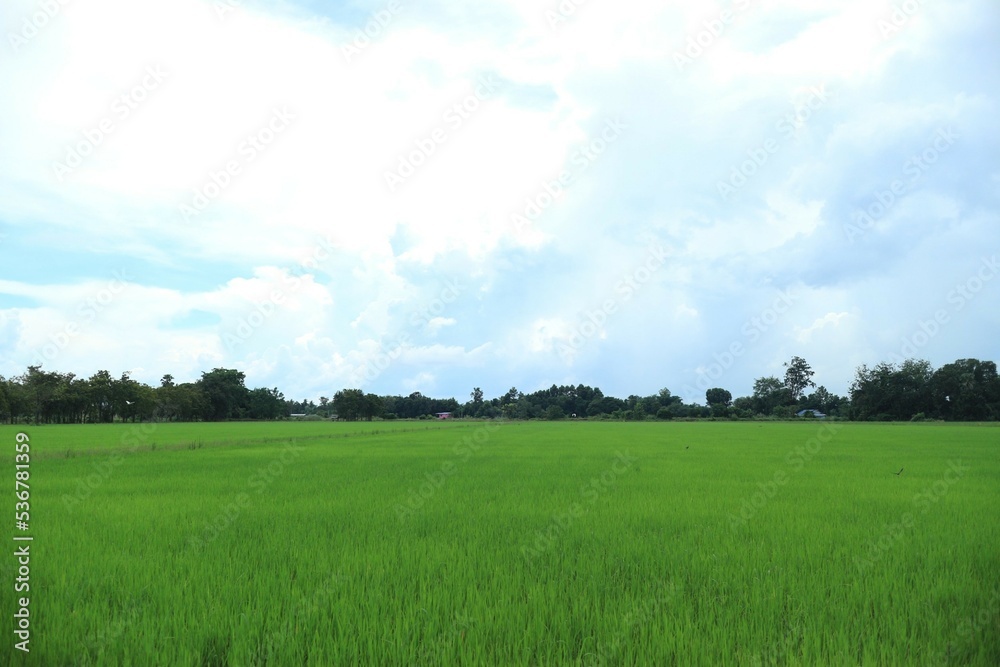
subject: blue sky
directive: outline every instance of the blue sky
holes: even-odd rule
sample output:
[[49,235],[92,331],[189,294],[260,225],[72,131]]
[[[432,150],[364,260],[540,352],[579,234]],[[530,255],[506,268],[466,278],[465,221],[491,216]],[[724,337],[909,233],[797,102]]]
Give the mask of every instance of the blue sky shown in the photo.
[[1000,6],[989,0],[944,3],[860,1],[609,2],[349,3],[216,1],[45,3],[12,1],[0,8],[2,106],[0,121],[0,375],[18,375],[30,364],[88,376],[102,368],[156,385],[165,372],[187,381],[214,367],[240,368],[251,386],[278,386],[290,397],[315,399],[344,387],[465,398],[475,385],[491,396],[567,383],[597,385],[612,395],[649,394],[664,388],[701,403],[709,386],[749,395],[755,377],[783,374],[782,364],[796,354],[811,362],[817,382],[843,395],[858,365],[919,356],[938,366],[965,357],[1000,360],[1000,166],[1000,44]]

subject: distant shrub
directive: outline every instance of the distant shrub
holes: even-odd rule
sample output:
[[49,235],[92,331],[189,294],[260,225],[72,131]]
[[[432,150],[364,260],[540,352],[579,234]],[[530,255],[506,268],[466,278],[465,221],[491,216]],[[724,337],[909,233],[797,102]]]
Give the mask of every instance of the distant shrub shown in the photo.
[[545,416],[546,420],[561,420],[565,418],[565,413],[563,409],[559,406],[555,405],[550,405],[546,411]]
[[776,406],[772,411],[772,416],[779,420],[784,419],[792,419],[795,415],[795,409],[791,406]]

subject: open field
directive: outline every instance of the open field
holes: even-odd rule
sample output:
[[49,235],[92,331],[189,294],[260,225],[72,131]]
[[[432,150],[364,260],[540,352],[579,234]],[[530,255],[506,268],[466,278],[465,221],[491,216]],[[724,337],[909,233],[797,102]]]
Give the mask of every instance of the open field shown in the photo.
[[[22,656],[9,629],[0,650],[0,664],[77,665],[782,665],[996,665],[1000,657],[1000,427],[987,425],[821,423],[378,422],[374,423],[160,424],[137,440],[124,440],[133,425],[24,428],[31,441],[31,654]],[[0,559],[5,619],[12,631],[17,559]],[[18,428],[4,426],[0,438],[12,454]],[[4,468],[13,487],[13,454]]]

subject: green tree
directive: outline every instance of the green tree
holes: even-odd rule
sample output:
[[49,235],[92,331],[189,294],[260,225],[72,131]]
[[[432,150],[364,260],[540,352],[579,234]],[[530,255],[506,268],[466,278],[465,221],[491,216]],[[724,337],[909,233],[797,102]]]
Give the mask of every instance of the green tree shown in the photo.
[[863,365],[858,368],[850,389],[853,418],[861,420],[909,420],[918,413],[931,413],[933,406],[931,390],[932,368],[928,361],[908,359],[899,365],[883,362],[871,368]]
[[793,402],[791,391],[777,377],[770,376],[757,379],[754,384],[753,400],[754,404],[754,411],[759,414],[771,415],[776,407],[787,405]]
[[25,389],[22,383],[13,378],[6,382],[5,390],[6,398],[8,405],[10,424],[29,418],[28,398]]
[[113,404],[115,380],[107,370],[100,370],[89,378],[90,409],[92,420],[101,423],[108,423],[114,420]]
[[364,394],[361,400],[361,407],[360,411],[365,420],[370,421],[377,417],[381,417],[384,411],[384,406],[383,401],[379,396],[372,394]]
[[725,416],[727,413],[732,401],[732,396],[730,392],[722,388],[711,388],[706,391],[706,401],[711,409],[714,416]]
[[0,376],[0,422],[10,419],[11,423],[13,423],[13,419],[11,419],[11,410],[8,397],[9,394],[8,383],[3,376]]
[[200,419],[205,419],[206,415],[210,414],[212,409],[208,398],[200,385],[196,383],[184,383],[171,389],[170,401],[160,401],[160,410],[166,418],[181,421],[194,421]]
[[935,414],[946,420],[965,420],[976,421],[997,419],[1000,415],[1000,380],[995,362],[975,359],[962,359],[946,364],[933,373],[930,382],[931,396]]
[[802,358],[797,356],[793,356],[790,362],[783,364],[786,369],[784,379],[784,386],[791,392],[791,396],[793,400],[797,401],[807,387],[816,387],[815,383],[811,379],[814,373],[808,363]]
[[830,392],[823,386],[819,386],[814,392],[806,396],[800,397],[798,404],[798,409],[803,410],[817,410],[825,414],[833,416],[841,416],[846,408],[847,403],[846,399]]
[[131,378],[129,372],[124,372],[119,380],[113,384],[112,395],[113,410],[124,421],[130,420],[135,421],[140,409],[139,402],[141,391],[141,384]]
[[481,416],[484,410],[484,394],[481,388],[475,387],[470,394],[471,402],[469,408],[468,414],[476,417]]
[[516,402],[524,395],[514,387],[512,387],[508,392],[501,397],[500,402],[501,406]]
[[284,416],[285,399],[282,393],[276,387],[272,389],[258,388],[248,391],[247,416],[252,419],[273,420]]
[[740,418],[751,418],[755,413],[755,398],[745,396],[734,399],[732,404],[732,408],[736,416]]
[[545,414],[545,418],[549,420],[561,420],[565,418],[566,414],[560,406],[556,405],[550,405],[546,410]]
[[360,389],[344,389],[335,393],[333,400],[333,407],[339,419],[350,421],[357,421],[360,417],[364,408],[364,392]]
[[208,401],[208,410],[205,415],[206,420],[216,421],[244,417],[249,392],[245,385],[245,374],[235,369],[216,368],[209,372],[203,372],[198,384]]
[[855,377],[849,389],[852,408],[852,418],[864,421],[880,419],[891,420],[891,391],[895,369],[893,363],[881,362],[870,368],[864,363],[855,370]]
[[909,420],[916,414],[922,412],[926,414],[932,412],[933,408],[931,389],[931,382],[933,375],[933,367],[927,360],[921,360],[907,359],[900,364],[896,377],[895,413],[899,419]]
[[26,373],[19,378],[21,383],[24,388],[31,420],[36,423],[48,423],[52,421],[58,406],[58,394],[62,379],[58,373],[45,371],[39,366],[29,366]]

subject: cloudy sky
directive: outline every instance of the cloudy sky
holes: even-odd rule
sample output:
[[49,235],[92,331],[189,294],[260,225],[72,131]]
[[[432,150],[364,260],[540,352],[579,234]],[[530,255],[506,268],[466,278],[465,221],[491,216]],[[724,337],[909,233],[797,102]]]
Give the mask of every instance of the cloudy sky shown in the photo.
[[156,385],[166,372],[185,382],[216,366],[242,369],[250,386],[279,386],[288,397],[316,399],[344,387],[465,399],[475,385],[491,396],[567,383],[597,385],[610,395],[651,394],[664,387],[692,402],[714,385],[749,395],[755,377],[783,374],[782,363],[799,354],[812,364],[818,384],[845,394],[857,365],[918,356],[939,366],[965,356],[1000,361],[1000,103],[1000,6],[993,0],[935,2],[736,0],[732,2],[624,0],[393,1],[91,0],[87,2],[10,0],[0,10],[0,375],[20,375],[29,364],[87,376],[102,368]]

